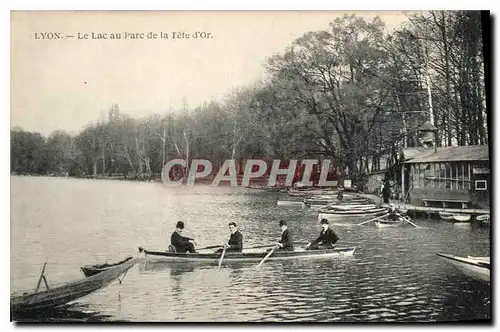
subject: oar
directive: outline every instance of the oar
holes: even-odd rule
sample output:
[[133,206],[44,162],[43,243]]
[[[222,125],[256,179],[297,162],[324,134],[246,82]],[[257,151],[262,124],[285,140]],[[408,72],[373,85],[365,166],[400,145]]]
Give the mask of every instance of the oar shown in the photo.
[[417,228],[421,228],[421,227],[417,225],[410,221],[411,220],[407,217],[402,217],[404,220]]
[[224,255],[225,255],[226,250],[226,246],[225,245],[223,250],[219,261],[218,270],[220,270]]
[[262,259],[256,267],[257,268],[258,268],[264,263],[267,258],[271,256],[274,251],[274,250],[278,248],[277,244],[276,246],[272,248],[270,252]]
[[224,245],[212,245],[214,246],[210,246],[199,248],[196,249],[198,250],[210,249],[219,248],[223,246]]
[[379,219],[381,219],[389,215],[388,213],[386,214],[385,214],[381,216],[374,218],[358,224],[355,224],[359,226],[360,225],[366,224],[366,223],[378,220]]
[[274,244],[270,244],[266,245],[262,245],[256,246],[245,248],[243,249],[252,249],[265,248],[270,247],[276,245]]

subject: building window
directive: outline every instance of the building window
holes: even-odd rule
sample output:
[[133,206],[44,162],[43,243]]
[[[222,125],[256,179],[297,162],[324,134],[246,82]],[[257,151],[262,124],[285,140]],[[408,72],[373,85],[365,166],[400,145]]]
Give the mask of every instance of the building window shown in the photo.
[[487,190],[487,181],[485,180],[476,180],[475,183],[475,190],[481,191],[483,190]]

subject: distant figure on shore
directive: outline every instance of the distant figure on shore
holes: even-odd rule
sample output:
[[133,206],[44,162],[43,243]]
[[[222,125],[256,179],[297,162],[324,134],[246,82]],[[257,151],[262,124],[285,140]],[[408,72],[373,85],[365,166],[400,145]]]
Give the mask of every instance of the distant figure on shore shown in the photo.
[[322,219],[320,223],[322,227],[322,231],[320,233],[319,237],[315,240],[309,243],[306,247],[307,250],[330,249],[334,248],[334,246],[339,239],[333,230],[329,228],[329,224],[327,219]]
[[196,253],[194,246],[194,239],[187,237],[182,236],[182,233],[184,228],[184,224],[182,221],[178,221],[176,225],[176,230],[172,233],[171,238],[171,245],[175,246],[176,252],[185,253],[185,252]]
[[390,196],[391,192],[391,186],[389,181],[387,177],[384,180],[383,188],[382,191],[383,199],[384,203],[389,203]]
[[339,201],[343,201],[343,194],[344,188],[341,186],[339,186],[338,189],[337,200]]
[[[228,224],[231,234],[230,232],[230,237],[228,241],[224,246],[226,247],[226,251],[241,252],[242,252],[243,248],[243,237],[240,231],[239,231],[235,222],[231,222]],[[222,252],[224,248],[220,248],[215,252],[217,253]]]

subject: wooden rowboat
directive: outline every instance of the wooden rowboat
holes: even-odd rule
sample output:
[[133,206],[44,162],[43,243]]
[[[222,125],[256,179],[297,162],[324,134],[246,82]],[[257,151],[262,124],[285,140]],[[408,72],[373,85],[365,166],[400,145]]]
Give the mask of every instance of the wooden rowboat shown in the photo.
[[453,214],[453,219],[455,219],[457,221],[465,222],[470,220],[471,219],[471,215],[469,214]]
[[451,220],[453,219],[453,215],[452,213],[446,212],[441,211],[440,213],[439,211],[439,215],[441,219],[446,220]]
[[454,267],[465,275],[477,280],[486,282],[490,283],[490,261],[488,256],[487,260],[485,257],[462,257],[445,254],[437,253],[438,256],[442,258],[448,263]]
[[374,209],[358,210],[348,210],[344,211],[340,210],[328,210],[320,209],[319,211],[318,220],[325,219],[343,217],[350,216],[354,217],[373,216],[382,215],[389,211],[385,208],[372,208]]
[[[334,257],[353,256],[356,247],[348,247],[344,248],[327,249],[313,250],[297,249],[293,251],[276,251],[266,260],[273,261],[271,260],[303,259],[334,258]],[[208,262],[218,264],[221,253],[178,253],[155,250],[146,250],[139,246],[139,252],[144,253],[146,260],[155,261],[186,262]],[[267,255],[267,251],[244,251],[242,252],[226,252],[223,259],[225,263],[234,262],[259,262]]]
[[[67,283],[38,292],[38,286],[36,291],[30,293],[16,294],[11,295],[11,311],[15,313],[41,309],[57,307],[85,296],[94,292],[106,286],[127,272],[135,263],[135,258],[124,263],[112,267],[95,275],[79,280]],[[40,279],[45,278],[43,271]]]
[[115,266],[120,265],[133,259],[133,257],[129,257],[124,260],[117,263],[107,264],[107,263],[100,265],[86,265],[80,268],[85,275],[87,277],[100,273],[109,269]]
[[304,207],[304,203],[303,200],[278,200],[277,202],[277,206],[291,206]]
[[385,228],[398,227],[403,225],[404,224],[404,220],[400,220],[402,219],[395,221],[384,220],[380,221],[375,221],[374,223],[376,228],[380,228],[378,229]]

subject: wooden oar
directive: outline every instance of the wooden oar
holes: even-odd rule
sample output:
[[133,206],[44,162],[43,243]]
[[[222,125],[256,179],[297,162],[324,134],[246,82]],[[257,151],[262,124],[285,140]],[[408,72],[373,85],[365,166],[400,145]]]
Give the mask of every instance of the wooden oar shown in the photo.
[[198,250],[210,249],[219,248],[223,246],[224,245],[212,245],[214,246],[210,246],[199,248],[196,249]]
[[265,248],[274,246],[276,244],[272,243],[274,244],[262,245],[256,246],[245,248],[243,249],[252,249]]
[[226,246],[225,245],[223,250],[219,261],[218,270],[220,270],[224,255],[225,255],[226,250]]
[[364,222],[362,222],[358,224],[355,224],[359,226],[360,225],[366,224],[366,223],[378,220],[379,219],[381,219],[389,215],[388,213],[386,214],[385,214],[381,216],[368,220]]
[[402,217],[404,220],[417,228],[423,228],[419,226],[410,221],[411,220],[407,217]]
[[262,259],[256,267],[257,268],[259,268],[265,261],[266,260],[271,256],[274,251],[274,250],[278,248],[277,244],[276,246],[272,248],[270,252]]

